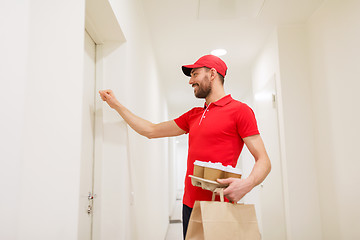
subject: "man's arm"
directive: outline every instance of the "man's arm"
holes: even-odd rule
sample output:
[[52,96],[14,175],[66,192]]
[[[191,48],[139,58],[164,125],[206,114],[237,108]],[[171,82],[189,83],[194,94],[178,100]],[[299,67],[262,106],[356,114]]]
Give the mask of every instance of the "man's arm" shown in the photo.
[[117,111],[121,116],[129,125],[133,129],[138,133],[150,139],[155,138],[177,136],[185,133],[185,131],[180,128],[173,120],[155,124],[139,117],[134,114],[122,105],[116,98],[112,91],[113,90],[101,90],[99,92],[102,100],[107,102],[109,106]]
[[235,202],[239,201],[242,197],[263,181],[269,173],[271,169],[271,165],[270,160],[265,149],[264,144],[260,135],[254,135],[242,139],[253,156],[255,160],[255,164],[251,173],[248,178],[244,179],[231,178],[225,179],[218,179],[218,182],[222,184],[230,184],[224,191],[224,195],[231,201]]

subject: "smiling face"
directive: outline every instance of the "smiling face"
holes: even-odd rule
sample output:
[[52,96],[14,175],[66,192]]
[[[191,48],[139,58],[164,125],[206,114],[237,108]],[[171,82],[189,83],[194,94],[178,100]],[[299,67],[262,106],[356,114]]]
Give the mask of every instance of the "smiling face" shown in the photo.
[[204,67],[202,68],[195,68],[191,70],[191,79],[190,77],[189,83],[194,89],[194,93],[197,98],[205,98],[210,94],[212,89],[211,85],[210,76],[210,69]]

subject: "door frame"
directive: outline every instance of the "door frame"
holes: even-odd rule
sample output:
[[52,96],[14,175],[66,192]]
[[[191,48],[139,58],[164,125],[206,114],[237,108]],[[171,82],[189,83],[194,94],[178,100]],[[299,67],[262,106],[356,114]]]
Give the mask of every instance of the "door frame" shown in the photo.
[[[111,5],[108,0],[86,0],[85,9],[85,30],[95,43],[95,72],[96,70],[95,79],[95,97],[97,93],[103,86],[105,70],[104,65],[104,57],[103,50],[107,45],[107,43],[117,43],[120,45],[126,41],[125,37],[121,29],[118,21],[115,15]],[[100,205],[101,197],[96,198],[96,194],[101,195],[101,192],[94,192],[102,190],[99,186],[101,182],[101,170],[103,138],[103,103],[100,98],[96,97],[95,102],[95,114],[94,159],[93,177],[92,188],[94,196],[94,211],[92,227],[92,239],[99,239],[100,229],[97,229],[99,226],[101,208]]]

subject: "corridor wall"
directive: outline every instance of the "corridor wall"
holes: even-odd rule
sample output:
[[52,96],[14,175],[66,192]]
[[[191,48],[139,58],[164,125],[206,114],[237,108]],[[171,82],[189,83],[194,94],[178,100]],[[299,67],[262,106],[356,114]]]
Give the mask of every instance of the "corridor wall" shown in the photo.
[[[313,152],[313,128],[311,120],[311,96],[308,72],[306,38],[304,26],[278,27],[270,36],[255,61],[253,67],[253,86],[255,98],[255,106],[264,99],[262,88],[271,84],[275,85],[273,90],[276,94],[274,103],[277,109],[278,127],[265,119],[259,118],[259,125],[272,162],[272,171],[264,183],[264,187],[261,191],[264,197],[266,193],[273,197],[276,196],[276,202],[272,204],[265,197],[261,206],[261,212],[264,212],[263,227],[264,238],[291,239],[321,239],[320,215],[316,174]],[[283,215],[285,228],[285,235],[275,231],[276,227],[271,227],[272,220],[265,218],[267,212],[272,211],[277,206],[276,213],[281,221]],[[272,128],[278,128],[279,140],[274,136],[268,136],[268,132],[272,132]],[[275,148],[279,148],[280,155],[276,154]],[[276,141],[280,141],[280,148]],[[282,207],[275,205],[281,203]],[[302,175],[306,172],[306,178]],[[257,111],[258,116],[262,114]]]
[[0,80],[1,88],[0,100],[1,104],[0,121],[0,186],[1,190],[0,205],[0,226],[0,239],[15,239],[18,230],[17,225],[21,192],[21,171],[23,153],[24,137],[23,139],[24,123],[25,99],[25,90],[27,82],[26,74],[27,74],[28,38],[28,17],[29,1],[12,1],[5,4],[0,8],[0,28],[2,32],[1,38],[0,51],[2,56],[0,59]]
[[[2,34],[2,42],[0,46],[3,57],[1,61],[2,106],[1,121],[1,147],[0,176],[2,191],[1,198],[0,239],[77,239],[78,226],[81,141],[82,108],[85,1],[22,1],[8,2],[0,9],[1,29],[7,32]],[[108,232],[109,236],[121,239],[162,239],[165,235],[168,223],[169,210],[167,151],[167,140],[149,140],[138,135],[128,128],[114,112],[104,107],[104,137],[103,158],[107,161],[103,171],[115,163],[114,172],[119,169],[119,178],[125,181],[118,183],[124,185],[122,199],[114,212],[121,214],[115,216],[124,225],[112,226],[105,221],[103,231],[116,228],[118,232]],[[126,43],[113,49],[111,44],[104,51],[104,69],[110,73],[104,77],[103,88],[112,88],[122,103],[138,115],[155,122],[167,119],[166,105],[158,83],[157,68],[141,6],[139,1],[115,1],[110,1],[126,39]],[[112,188],[103,188],[104,194],[111,194]],[[103,185],[114,180],[109,177],[103,180]],[[115,59],[119,63],[114,65],[109,63]]]
[[308,21],[308,41],[310,53],[311,86],[312,90],[312,108],[313,112],[315,155],[319,185],[319,191],[322,227],[324,238],[328,240],[343,239],[360,239],[360,210],[358,202],[360,195],[360,176],[358,172],[360,165],[358,150],[360,143],[359,137],[360,131],[360,111],[358,105],[360,101],[360,96],[358,92],[360,88],[360,70],[359,66],[360,60],[360,17],[358,13],[360,8],[360,1],[354,0],[332,0],[325,1],[323,5]]
[[283,123],[284,133],[283,137],[285,150],[286,171],[287,177],[289,214],[291,239],[312,239],[314,240],[322,238],[319,198],[318,194],[319,190],[314,151],[314,125],[312,117],[312,99],[309,72],[309,64],[308,47],[306,39],[306,28],[304,23],[300,25],[278,27],[279,62],[280,66],[280,77],[282,104]]
[[[357,185],[360,181],[357,171],[360,167],[357,155],[357,147],[360,143],[358,136],[360,132],[359,122],[360,114],[357,105],[359,101],[359,64],[360,20],[357,12],[360,8],[360,1],[347,1],[333,0],[325,2],[307,22],[293,25],[279,26],[275,33],[277,40],[269,45],[272,40],[267,41],[268,46],[278,47],[278,50],[272,53],[273,58],[266,61],[262,65],[261,59],[269,55],[266,46],[260,53],[253,65],[261,68],[253,68],[253,86],[255,94],[261,79],[269,79],[261,76],[261,73],[271,71],[278,75],[277,86],[281,94],[278,99],[281,103],[279,110],[283,157],[285,163],[282,174],[285,174],[284,194],[287,223],[288,239],[358,239],[360,235],[358,226],[360,222],[360,212],[356,199],[360,198],[360,191]],[[275,66],[278,60],[279,69]]]
[[[9,68],[5,72],[3,89],[10,89],[15,94],[12,99],[8,112],[0,118],[10,120],[4,125],[8,130],[7,136],[15,137],[16,141],[5,142],[4,146],[14,153],[0,158],[12,164],[1,168],[8,173],[1,176],[1,182],[6,185],[3,195],[13,197],[15,201],[0,204],[4,208],[8,209],[1,214],[2,230],[5,234],[1,233],[1,239],[77,239],[77,217],[78,213],[80,161],[82,85],[84,36],[84,1],[64,1],[56,3],[47,1],[18,1],[5,5],[5,11],[1,22],[6,24],[8,31],[5,35],[10,39],[3,46],[8,54],[4,59],[17,59],[7,63]],[[10,69],[18,74],[13,75]],[[10,103],[8,95],[6,102]],[[12,115],[13,110],[16,114]]]
[[[105,76],[104,88],[112,88],[120,101],[134,113],[145,119],[156,123],[167,119],[166,104],[159,83],[159,75],[146,21],[143,14],[144,10],[140,1],[122,1],[112,0],[110,2],[127,41],[120,48],[112,52],[108,59],[117,59],[117,64],[109,65],[105,60],[105,66],[108,70],[109,75]],[[148,139],[138,134],[128,127],[128,150],[131,173],[131,185],[129,195],[124,197],[131,198],[131,205],[126,206],[132,208],[131,217],[131,233],[132,239],[161,239],[165,236],[169,220],[168,155],[168,139]],[[121,118],[108,108],[103,109],[112,113],[104,113],[104,121],[117,121]],[[108,152],[108,157],[116,158],[120,161],[125,161],[115,154],[111,157]],[[128,169],[121,169],[122,172]]]
[[[280,89],[280,75],[278,37],[277,31],[274,31],[268,38],[253,64],[252,73],[252,80],[255,110],[256,115],[260,132],[268,153],[272,165],[272,169],[269,175],[259,188],[259,192],[257,196],[257,206],[261,229],[264,239],[286,239],[287,231],[289,224],[289,220],[285,217],[288,211],[286,187],[287,181],[287,174],[284,168],[283,162],[285,149],[279,147],[279,134],[284,132],[272,114],[274,114],[274,108],[270,109],[272,98],[272,94],[276,93],[276,86]],[[276,97],[276,104],[279,112],[282,112],[281,90],[278,90]],[[272,90],[268,87],[270,84],[274,85]],[[264,109],[264,102],[269,107]],[[275,227],[275,223],[281,226]],[[264,115],[269,113],[273,116]],[[266,113],[260,112],[265,110]],[[274,131],[277,136],[274,136]]]

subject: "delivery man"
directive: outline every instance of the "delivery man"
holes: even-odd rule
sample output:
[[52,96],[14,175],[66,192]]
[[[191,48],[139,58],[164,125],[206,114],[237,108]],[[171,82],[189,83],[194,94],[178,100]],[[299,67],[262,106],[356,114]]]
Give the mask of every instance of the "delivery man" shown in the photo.
[[[220,162],[225,166],[230,165],[235,167],[239,156],[245,144],[256,161],[250,175],[244,179],[231,178],[225,179],[218,179],[218,183],[229,185],[224,191],[225,197],[231,201],[236,202],[264,180],[271,170],[271,164],[258,129],[254,113],[250,107],[243,103],[233,99],[230,95],[226,95],[224,89],[224,80],[227,70],[226,64],[220,58],[213,55],[205,55],[197,60],[194,64],[182,66],[182,70],[185,75],[190,77],[189,84],[193,87],[195,96],[199,98],[205,98],[204,107],[195,107],[174,120],[154,124],[135,115],[122,105],[111,90],[105,90],[99,91],[102,100],[119,113],[124,120],[138,133],[150,139],[155,138],[176,136],[187,133],[189,134],[189,145],[186,176],[193,174],[194,160]],[[183,232],[185,237],[192,209],[196,200],[204,200],[211,201],[212,192],[192,186],[190,177],[186,177],[183,201]]]

